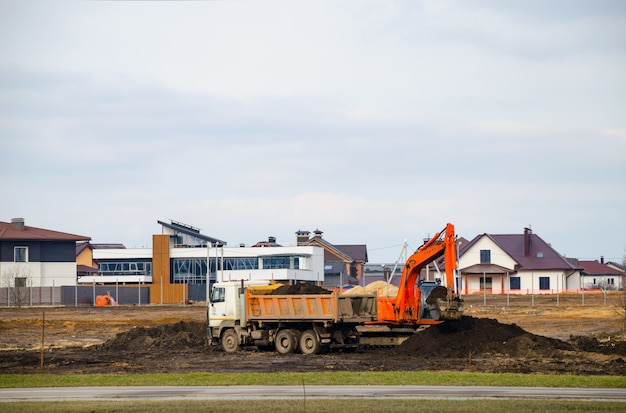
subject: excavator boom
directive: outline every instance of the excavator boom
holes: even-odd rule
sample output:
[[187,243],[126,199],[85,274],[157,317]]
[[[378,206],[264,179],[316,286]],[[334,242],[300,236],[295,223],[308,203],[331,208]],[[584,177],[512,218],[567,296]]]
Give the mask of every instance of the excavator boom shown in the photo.
[[[446,319],[457,319],[462,316],[463,304],[456,291],[456,281],[455,276],[457,268],[456,249],[456,240],[453,224],[448,223],[444,230],[437,233],[428,241],[414,252],[407,260],[404,265],[398,289],[398,293],[395,298],[379,297],[379,319],[377,323],[394,326],[414,326],[426,324],[437,324]],[[445,272],[442,281],[430,281],[423,279],[422,270],[433,262],[438,272],[438,265],[437,261],[443,256]]]

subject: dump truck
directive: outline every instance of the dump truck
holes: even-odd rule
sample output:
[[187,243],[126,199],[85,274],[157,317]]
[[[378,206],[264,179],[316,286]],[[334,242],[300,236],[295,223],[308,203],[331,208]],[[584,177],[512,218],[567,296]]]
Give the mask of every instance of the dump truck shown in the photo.
[[282,354],[298,352],[305,354],[316,354],[339,348],[349,351],[358,348],[360,337],[356,327],[370,321],[376,321],[378,317],[377,299],[375,294],[368,294],[347,296],[337,292],[305,294],[273,294],[280,285],[267,282],[242,282],[218,282],[212,286],[207,314],[208,322],[207,336],[211,345],[221,345],[225,352],[233,353],[247,346],[255,346],[260,349],[275,350]]

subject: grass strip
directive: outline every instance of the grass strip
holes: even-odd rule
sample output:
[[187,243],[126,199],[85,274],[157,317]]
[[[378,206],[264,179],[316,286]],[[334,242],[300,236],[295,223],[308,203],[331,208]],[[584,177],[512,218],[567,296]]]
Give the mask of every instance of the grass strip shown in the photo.
[[530,386],[553,387],[608,388],[626,388],[626,377],[618,376],[589,376],[522,374],[501,374],[435,371],[424,371],[420,372],[345,372],[275,373],[201,373],[117,374],[22,374],[0,375],[0,388],[53,387],[100,386],[169,386],[182,385],[186,386],[237,385],[318,385],[432,385],[477,386]]
[[385,413],[424,412],[446,412],[451,413],[470,412],[493,413],[525,413],[529,412],[560,413],[564,411],[578,413],[593,411],[603,413],[624,412],[624,403],[613,402],[575,401],[504,400],[400,400],[352,399],[330,400],[304,400],[223,401],[189,401],[185,400],[171,401],[95,401],[2,403],[2,411],[6,413],[74,413],[88,412],[95,413],[108,413],[112,412],[139,413],[147,412],[158,413],[180,412],[185,413],[228,412],[250,412],[261,413],[294,412],[370,411]]

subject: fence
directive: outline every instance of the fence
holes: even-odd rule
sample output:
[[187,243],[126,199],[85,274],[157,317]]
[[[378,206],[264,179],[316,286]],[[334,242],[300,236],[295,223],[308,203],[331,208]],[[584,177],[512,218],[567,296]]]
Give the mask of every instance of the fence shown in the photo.
[[95,302],[95,297],[99,295],[106,295],[108,292],[114,300],[119,304],[132,305],[142,305],[149,304],[150,290],[150,286],[123,286],[116,285],[112,286],[69,286],[47,287],[23,287],[16,290],[14,287],[6,287],[0,288],[0,306],[29,306],[52,305],[79,306],[93,306]]
[[588,290],[577,290],[557,293],[553,291],[540,293],[518,294],[511,293],[497,294],[493,294],[487,290],[476,291],[471,294],[461,295],[466,304],[476,305],[506,307],[527,306],[603,306],[609,305],[626,308],[626,291]]

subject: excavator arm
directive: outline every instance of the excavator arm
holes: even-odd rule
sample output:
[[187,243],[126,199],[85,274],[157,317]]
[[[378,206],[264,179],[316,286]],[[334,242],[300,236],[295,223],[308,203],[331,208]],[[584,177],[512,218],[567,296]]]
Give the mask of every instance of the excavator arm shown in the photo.
[[[461,319],[463,312],[463,301],[456,291],[455,277],[457,268],[456,241],[453,224],[447,224],[444,230],[439,232],[415,251],[406,261],[404,265],[396,296],[378,295],[377,301],[378,307],[378,316],[376,321],[366,322],[360,332],[361,342],[371,345],[398,345],[408,338],[419,326],[438,324],[445,320]],[[438,261],[442,256],[445,267],[445,273],[441,280],[433,281],[426,280],[422,275],[422,271],[429,263],[434,263],[436,271],[439,272]]]
[[[397,296],[393,306],[396,313],[396,319],[409,321],[415,320],[419,323],[429,323],[435,321],[461,318],[463,310],[462,301],[455,290],[455,272],[457,268],[456,255],[456,240],[453,224],[448,223],[445,229],[437,233],[428,241],[414,252],[407,260],[404,266]],[[445,275],[442,286],[420,280],[421,271],[429,264],[444,256]]]

